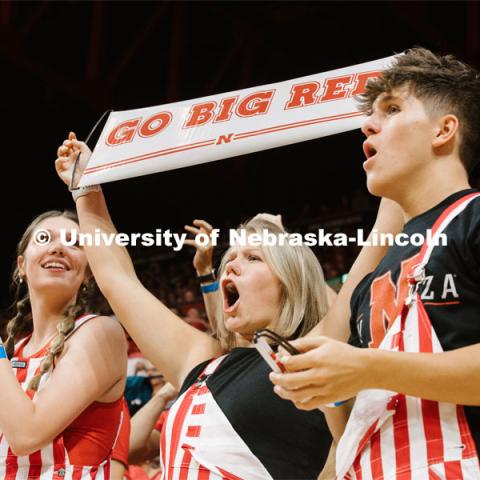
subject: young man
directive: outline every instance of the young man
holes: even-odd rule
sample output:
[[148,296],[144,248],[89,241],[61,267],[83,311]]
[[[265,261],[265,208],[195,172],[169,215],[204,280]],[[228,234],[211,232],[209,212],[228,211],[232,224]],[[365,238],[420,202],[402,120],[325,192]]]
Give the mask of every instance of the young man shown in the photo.
[[[324,337],[313,337],[295,341],[294,345],[305,353],[284,359],[290,373],[272,376],[278,395],[294,401],[299,408],[312,409],[331,402],[357,397],[348,424],[337,448],[337,473],[340,478],[480,479],[478,453],[480,448],[480,201],[475,190],[470,189],[467,176],[477,162],[480,144],[476,129],[480,122],[480,74],[452,56],[438,56],[425,49],[417,48],[408,51],[383,73],[383,77],[370,83],[361,99],[361,108],[369,114],[362,130],[367,138],[364,145],[367,186],[372,194],[393,200],[401,206],[406,222],[403,232],[416,242],[393,246],[377,267],[356,286],[351,299],[350,345]],[[342,327],[350,312],[344,304],[339,315],[330,314],[325,322],[323,334],[342,340]],[[444,233],[448,242],[428,249],[417,244],[418,233],[426,237],[429,229]],[[328,416],[341,416],[340,408]]]

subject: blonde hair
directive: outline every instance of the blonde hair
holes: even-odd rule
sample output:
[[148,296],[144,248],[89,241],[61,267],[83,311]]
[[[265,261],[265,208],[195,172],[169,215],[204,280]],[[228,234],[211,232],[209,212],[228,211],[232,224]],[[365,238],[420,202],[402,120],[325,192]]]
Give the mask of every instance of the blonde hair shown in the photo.
[[[87,310],[88,300],[94,282],[90,282],[78,292],[76,304],[69,306],[64,315],[66,317],[57,324],[57,335],[51,343],[48,354],[41,363],[39,373],[31,379],[27,389],[37,391],[42,375],[53,369],[55,360],[63,351],[65,340],[69,333],[73,331],[75,324],[75,320],[79,315]],[[20,275],[16,261],[12,277],[12,289],[14,289],[14,298],[13,307],[17,311],[7,324],[7,338],[5,343],[6,353],[10,359],[14,354],[15,342],[21,334],[30,334],[33,329],[30,300],[28,289]],[[24,254],[33,233],[38,225],[46,218],[63,217],[73,221],[78,224],[78,219],[73,212],[52,210],[44,213],[36,217],[27,228],[16,248],[17,257]]]
[[[309,332],[323,317],[328,311],[326,286],[322,269],[312,250],[306,246],[291,246],[286,241],[284,245],[262,245],[258,248],[262,250],[266,262],[280,282],[281,286],[281,299],[280,312],[273,328],[276,333],[288,339],[298,338]],[[253,233],[262,234],[264,230],[277,235],[287,233],[280,224],[258,216],[239,226],[239,230],[243,229],[249,234]],[[235,334],[227,330],[224,324],[222,315],[215,316],[217,323],[214,327],[214,333],[223,348],[228,351],[236,346],[236,339]],[[223,255],[218,274],[221,275],[225,269],[232,247]]]

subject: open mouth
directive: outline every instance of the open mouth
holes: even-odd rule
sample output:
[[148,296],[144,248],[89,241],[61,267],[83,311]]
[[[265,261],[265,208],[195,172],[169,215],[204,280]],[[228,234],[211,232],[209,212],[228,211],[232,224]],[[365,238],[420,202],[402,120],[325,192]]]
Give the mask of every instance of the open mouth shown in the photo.
[[240,296],[237,289],[235,285],[232,281],[227,279],[223,282],[222,287],[223,294],[224,300],[224,311],[231,311],[236,305],[238,301]]
[[66,271],[70,270],[66,264],[60,262],[54,261],[48,261],[50,262],[46,262],[40,266],[44,269],[51,270],[57,270]]
[[376,155],[377,151],[372,145],[368,143],[364,143],[364,152],[367,159],[367,160],[371,158],[375,155]]

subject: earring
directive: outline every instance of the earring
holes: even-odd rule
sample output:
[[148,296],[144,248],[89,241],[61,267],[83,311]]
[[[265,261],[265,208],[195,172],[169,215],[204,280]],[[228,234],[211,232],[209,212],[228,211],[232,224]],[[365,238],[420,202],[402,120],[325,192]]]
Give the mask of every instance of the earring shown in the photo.
[[23,278],[23,277],[20,276],[19,279],[19,285],[22,285],[24,281]]

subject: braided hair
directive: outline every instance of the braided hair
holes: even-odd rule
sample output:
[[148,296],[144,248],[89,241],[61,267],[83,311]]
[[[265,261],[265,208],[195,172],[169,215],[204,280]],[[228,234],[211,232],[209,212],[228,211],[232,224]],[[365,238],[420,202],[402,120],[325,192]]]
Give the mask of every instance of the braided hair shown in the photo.
[[[76,303],[68,307],[63,318],[57,325],[57,334],[50,345],[48,354],[41,363],[39,373],[31,379],[27,389],[37,391],[42,375],[52,370],[55,364],[55,359],[63,352],[65,339],[73,331],[75,324],[75,319],[81,314],[88,310],[91,295],[94,288],[94,282],[90,281],[83,286],[78,294]],[[12,304],[15,313],[6,325],[7,337],[5,345],[7,355],[10,359],[14,354],[15,341],[22,335],[28,334],[33,331],[33,326],[29,293],[26,284],[20,273],[18,266],[15,264],[12,277],[12,288],[14,292],[14,300]],[[45,219],[55,217],[64,217],[78,223],[78,218],[73,212],[53,210],[37,216],[29,225],[17,246],[17,257],[23,255],[37,226]]]

